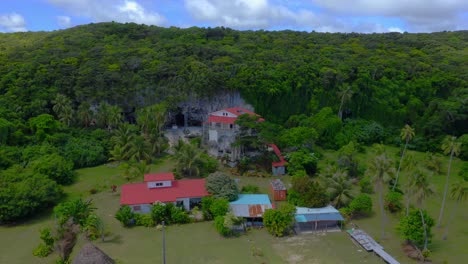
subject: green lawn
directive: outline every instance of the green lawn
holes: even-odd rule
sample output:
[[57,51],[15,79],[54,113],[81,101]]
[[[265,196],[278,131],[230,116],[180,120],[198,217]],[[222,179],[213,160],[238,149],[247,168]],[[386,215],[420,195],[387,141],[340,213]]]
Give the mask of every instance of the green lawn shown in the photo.
[[[443,228],[433,228],[433,241],[429,248],[432,252],[431,258],[434,262],[461,263],[468,259],[468,252],[466,249],[466,243],[468,243],[468,227],[466,223],[468,219],[468,212],[466,203],[460,205],[458,212],[454,217],[450,227],[448,240],[443,241],[442,236],[445,230],[445,225],[449,219],[450,213],[455,203],[453,200],[447,199],[443,222],[444,224]],[[386,251],[402,262],[412,262],[404,254],[401,248],[402,241],[396,229],[398,223],[401,215],[397,214],[393,215],[387,212],[387,222],[386,227],[387,239],[381,240],[381,217],[379,213],[378,200],[378,194],[372,194],[374,216],[352,221],[371,235],[377,241],[383,245]],[[437,221],[442,200],[448,161],[448,157],[443,157],[443,165],[444,163],[443,175],[434,175],[424,167],[425,153],[410,151],[408,153],[412,154],[417,162],[419,168],[426,172],[429,177],[429,180],[435,190],[435,195],[427,199],[424,205],[433,219]],[[449,185],[461,179],[458,173],[464,161],[457,159],[453,159],[451,176],[449,180]],[[398,162],[398,149],[393,147],[386,147],[391,157],[395,157],[395,162]],[[372,158],[371,153],[361,154],[357,155],[361,162],[366,162]],[[336,153],[327,151],[323,154],[326,160],[336,160]],[[400,174],[400,183],[404,183],[408,176],[404,170]]]
[[[382,263],[382,261],[353,243],[346,233],[308,234],[283,238],[274,238],[264,230],[253,230],[246,235],[229,239],[222,238],[216,232],[211,222],[205,222],[186,225],[167,227],[167,259],[169,263],[309,263]],[[122,263],[161,263],[161,232],[153,228],[138,227],[128,229],[121,227],[120,223],[113,217],[119,206],[119,193],[111,193],[110,186],[114,184],[119,186],[125,182],[118,169],[110,164],[96,167],[78,170],[77,183],[66,187],[67,199],[76,197],[91,198],[98,209],[97,213],[104,219],[109,234],[105,242],[97,241],[96,245],[108,254]],[[53,263],[58,257],[54,254],[44,259],[32,257],[31,251],[39,244],[38,229],[55,224],[49,212],[31,220],[13,227],[0,226],[0,263],[36,263],[43,264]],[[455,218],[447,241],[441,241],[442,230],[434,228],[435,234],[433,243],[430,248],[433,252],[433,259],[437,262],[459,263],[468,257],[465,244],[468,240],[468,228],[464,223],[468,218],[466,203]],[[352,221],[369,233],[384,246],[387,251],[403,263],[411,263],[409,259],[404,256],[400,247],[401,240],[396,232],[397,216],[389,216],[387,227],[388,238],[380,241],[380,216],[374,213],[373,217]],[[439,195],[429,199],[426,204],[432,217],[437,218],[441,200],[440,196],[443,186],[445,176],[432,176],[430,180],[434,183]],[[269,181],[273,178],[262,178],[234,176],[239,179],[240,186],[251,184],[258,185],[262,192],[269,193]],[[151,172],[171,171],[174,165],[171,159],[166,158],[151,167]],[[462,163],[455,159],[451,182],[454,181]],[[324,158],[330,160],[335,159],[335,153],[325,151]],[[255,256],[251,253],[253,248],[261,252],[261,256]],[[83,245],[84,241],[80,239],[73,254]],[[93,188],[99,190],[97,194],[91,195],[88,191]],[[374,193],[374,211],[378,212],[377,201]],[[416,158],[422,160],[424,153],[416,153]],[[285,176],[283,179],[287,186],[291,177]],[[368,155],[360,154],[361,160],[367,160]],[[446,208],[452,208],[453,202],[449,201]],[[448,220],[449,210],[447,210],[446,217]],[[389,148],[396,153],[397,149]],[[134,182],[142,179],[133,179]]]

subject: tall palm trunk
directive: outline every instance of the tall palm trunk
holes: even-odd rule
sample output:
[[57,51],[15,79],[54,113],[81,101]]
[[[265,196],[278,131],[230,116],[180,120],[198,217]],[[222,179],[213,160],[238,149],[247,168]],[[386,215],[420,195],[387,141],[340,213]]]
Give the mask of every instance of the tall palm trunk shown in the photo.
[[452,147],[449,163],[448,170],[447,174],[444,189],[444,193],[441,208],[439,216],[438,221],[437,227],[441,227],[443,215],[446,199],[447,194],[448,190],[449,177],[451,169],[451,165],[453,157],[454,152]]
[[458,207],[459,201],[457,201],[455,205],[454,204],[452,211],[451,209],[450,217],[445,229],[444,233],[442,237],[443,240],[447,240],[448,234],[449,226],[453,219],[456,213],[456,211]]
[[424,216],[422,212],[422,210],[420,207],[419,211],[420,213],[423,226],[424,234],[424,250],[427,250],[428,239],[427,234],[426,226]]
[[379,197],[379,204],[381,213],[382,221],[381,225],[382,229],[382,239],[386,238],[385,237],[385,215],[383,197],[383,184],[382,180],[379,180],[377,184],[378,185]]
[[341,99],[340,107],[338,112],[338,116],[341,120],[342,118],[342,107],[344,103],[344,99],[345,95],[343,95]]
[[401,169],[401,165],[406,151],[409,140],[409,136],[408,138],[407,136],[406,141],[400,160],[399,165],[397,170],[396,177],[394,184],[392,188],[392,191],[394,191],[396,187],[398,181],[399,175]]

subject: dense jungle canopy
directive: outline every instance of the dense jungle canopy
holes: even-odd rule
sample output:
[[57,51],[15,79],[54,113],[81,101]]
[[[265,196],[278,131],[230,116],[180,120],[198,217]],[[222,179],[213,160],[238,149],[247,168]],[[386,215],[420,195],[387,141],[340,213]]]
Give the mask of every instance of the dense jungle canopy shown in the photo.
[[[117,105],[126,111],[166,100],[184,101],[187,97],[209,97],[224,91],[240,91],[242,96],[255,107],[256,111],[270,121],[282,124],[292,115],[302,114],[313,115],[324,107],[330,107],[337,112],[342,105],[343,118],[373,120],[388,128],[401,128],[406,122],[417,128],[417,135],[427,138],[440,138],[445,134],[460,136],[467,132],[468,63],[468,31],[423,34],[395,33],[376,34],[299,32],[293,31],[239,31],[226,28],[166,28],[133,24],[121,24],[112,22],[86,25],[58,31],[0,34],[0,117],[17,124],[44,113],[52,113],[52,101],[58,93],[67,96],[75,107],[85,102],[93,106],[105,102],[111,105]],[[340,96],[346,90],[351,91],[348,97]]]

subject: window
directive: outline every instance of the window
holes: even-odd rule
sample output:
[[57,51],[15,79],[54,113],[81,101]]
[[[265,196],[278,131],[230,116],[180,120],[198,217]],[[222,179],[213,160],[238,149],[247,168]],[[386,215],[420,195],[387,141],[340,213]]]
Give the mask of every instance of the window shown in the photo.
[[231,130],[233,128],[233,124],[232,124],[229,125]]
[[163,186],[163,183],[161,182],[156,182],[155,186]]
[[141,211],[141,206],[133,206],[133,211]]

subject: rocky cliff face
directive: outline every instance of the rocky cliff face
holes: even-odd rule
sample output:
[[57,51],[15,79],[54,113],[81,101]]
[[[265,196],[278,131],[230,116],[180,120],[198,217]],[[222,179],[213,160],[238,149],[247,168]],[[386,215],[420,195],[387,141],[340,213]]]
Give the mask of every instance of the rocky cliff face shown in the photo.
[[208,113],[216,111],[224,108],[238,106],[243,107],[250,110],[254,110],[252,106],[243,100],[239,92],[222,92],[210,98],[200,98],[189,100],[179,103],[176,110],[169,113],[168,120],[168,125],[170,126],[174,125],[181,126],[201,126],[204,121],[206,121]]

